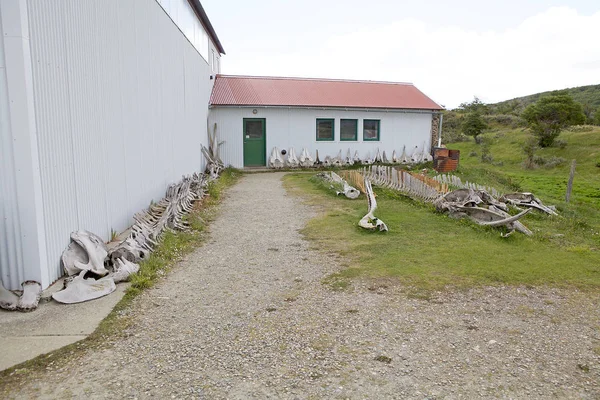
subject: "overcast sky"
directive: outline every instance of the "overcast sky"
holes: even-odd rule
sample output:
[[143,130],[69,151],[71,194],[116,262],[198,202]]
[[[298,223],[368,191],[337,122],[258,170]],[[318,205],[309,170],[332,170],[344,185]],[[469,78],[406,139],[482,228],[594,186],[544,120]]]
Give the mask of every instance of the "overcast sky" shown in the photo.
[[340,1],[318,0],[287,1],[281,0],[201,0],[227,54],[222,59],[222,73],[267,76],[290,76],[412,82],[435,101],[451,109],[477,95],[485,102],[494,102],[547,90],[600,83],[600,0],[430,0],[426,1],[380,0],[350,0]]

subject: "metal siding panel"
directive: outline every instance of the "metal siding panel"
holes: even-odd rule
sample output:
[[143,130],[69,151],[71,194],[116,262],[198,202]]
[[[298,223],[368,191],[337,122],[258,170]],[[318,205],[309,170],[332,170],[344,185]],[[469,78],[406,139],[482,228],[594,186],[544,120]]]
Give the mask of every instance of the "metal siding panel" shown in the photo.
[[[68,243],[70,232],[77,229],[88,229],[109,240],[110,229],[122,230],[131,224],[133,214],[164,195],[166,185],[201,167],[200,143],[206,144],[206,116],[211,87],[209,83],[210,67],[169,18],[155,0],[138,0],[100,3],[94,0],[46,1],[28,0],[38,145],[41,171],[45,226],[47,237],[48,272],[52,281],[61,276],[60,254]],[[18,225],[5,224],[0,245],[2,276],[10,275],[11,281],[21,279],[22,271],[15,270],[18,244],[7,237],[18,239]],[[13,183],[3,177],[1,182],[3,193],[12,193]],[[3,201],[2,216],[12,213],[13,203]]]
[[[0,229],[0,278],[7,288],[18,288],[24,277],[23,271],[18,267],[23,265],[21,254],[21,232],[18,219],[17,183],[15,177],[15,165],[12,151],[13,141],[9,124],[10,114],[4,48],[4,41],[0,39],[0,161],[0,221],[2,221],[2,229]],[[2,22],[0,18],[0,32],[2,32]]]

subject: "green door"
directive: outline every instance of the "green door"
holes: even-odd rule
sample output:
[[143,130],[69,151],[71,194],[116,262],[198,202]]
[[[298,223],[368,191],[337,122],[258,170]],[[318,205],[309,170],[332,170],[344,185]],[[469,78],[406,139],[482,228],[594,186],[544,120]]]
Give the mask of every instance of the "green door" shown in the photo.
[[266,120],[263,118],[243,118],[243,125],[244,161],[244,167],[259,166],[266,166]]

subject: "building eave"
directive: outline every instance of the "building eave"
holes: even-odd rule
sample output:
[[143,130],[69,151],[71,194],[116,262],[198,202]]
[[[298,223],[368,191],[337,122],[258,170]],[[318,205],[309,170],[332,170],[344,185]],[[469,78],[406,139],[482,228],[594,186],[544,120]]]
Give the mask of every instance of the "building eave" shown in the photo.
[[220,54],[226,54],[224,49],[210,21],[199,0],[188,0],[196,12],[198,17],[205,28],[207,30],[210,37]]

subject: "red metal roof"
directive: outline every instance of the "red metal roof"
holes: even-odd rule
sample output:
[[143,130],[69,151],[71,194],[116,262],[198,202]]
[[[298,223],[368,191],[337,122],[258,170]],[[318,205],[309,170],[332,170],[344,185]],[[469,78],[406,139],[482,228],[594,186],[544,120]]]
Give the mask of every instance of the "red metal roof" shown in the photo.
[[210,101],[212,105],[259,106],[338,107],[361,108],[407,109],[439,110],[444,109],[428,97],[413,85],[409,83],[402,83],[321,79],[217,75]]

